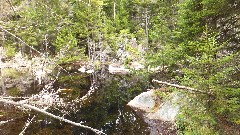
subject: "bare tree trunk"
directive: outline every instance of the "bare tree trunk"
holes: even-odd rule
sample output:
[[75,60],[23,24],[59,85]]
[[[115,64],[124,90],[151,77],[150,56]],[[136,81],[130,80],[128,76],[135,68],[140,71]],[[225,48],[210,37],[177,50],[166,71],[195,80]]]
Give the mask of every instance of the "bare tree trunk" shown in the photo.
[[116,1],[114,0],[113,9],[113,16],[115,22],[116,14]]
[[2,87],[2,91],[0,91],[1,96],[2,95],[6,93],[6,89],[3,75],[2,74],[2,68],[0,66],[0,83]]
[[147,41],[148,44],[148,39],[149,35],[148,30],[148,9],[146,7],[145,12],[145,30]]

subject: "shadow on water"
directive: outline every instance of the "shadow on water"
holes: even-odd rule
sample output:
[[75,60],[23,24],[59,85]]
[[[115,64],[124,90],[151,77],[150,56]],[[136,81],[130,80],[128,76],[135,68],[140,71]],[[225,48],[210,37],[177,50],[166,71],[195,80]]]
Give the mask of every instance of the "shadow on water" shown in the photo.
[[[89,126],[93,128],[101,130],[105,133],[109,135],[146,135],[150,134],[147,124],[129,107],[125,105],[136,96],[147,89],[148,84],[144,77],[139,76],[121,75],[106,75],[101,77],[98,73],[94,73],[90,75],[82,73],[73,73],[71,76],[64,74],[61,75],[58,80],[54,85],[54,89],[65,89],[69,90],[59,95],[64,98],[69,104],[68,106],[61,108],[53,108],[48,110],[48,111],[61,116],[64,114],[65,118],[66,118],[75,122],[84,122],[81,124]],[[30,125],[26,131],[25,135],[89,135],[96,134],[91,131],[86,129],[74,126],[68,124],[41,114],[37,114],[37,117],[34,122]],[[88,92],[93,83],[97,87],[95,91],[88,100],[83,103],[76,103],[75,99],[81,98],[83,96]],[[13,125],[17,123],[22,123],[17,125],[24,128],[24,122],[14,121]],[[10,135],[19,134],[20,133],[15,131]],[[25,121],[27,117],[22,117],[21,121]]]

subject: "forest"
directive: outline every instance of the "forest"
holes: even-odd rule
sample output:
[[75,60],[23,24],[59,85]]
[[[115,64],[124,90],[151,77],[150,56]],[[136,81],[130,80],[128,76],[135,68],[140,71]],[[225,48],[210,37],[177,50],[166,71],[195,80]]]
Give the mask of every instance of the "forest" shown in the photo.
[[[153,89],[161,87],[167,88],[168,92],[161,91],[159,95],[163,96],[175,91],[180,92],[188,100],[181,106],[181,111],[176,119],[176,134],[183,135],[203,135],[240,134],[240,23],[240,0],[234,0],[0,0],[0,67],[1,71],[0,112],[0,133],[4,126],[4,110],[11,108],[24,108],[19,115],[31,114],[31,119],[37,119],[42,118],[46,115],[57,114],[64,117],[52,117],[67,122],[68,118],[74,121],[68,114],[74,115],[75,108],[66,102],[73,101],[72,105],[84,101],[91,98],[91,94],[113,94],[100,103],[101,97],[97,98],[99,104],[114,103],[111,107],[115,107],[120,103],[116,99],[121,99],[122,104],[128,101],[141,92],[140,88]],[[34,87],[38,90],[37,95],[54,97],[54,101],[45,102],[46,99],[32,96],[37,92],[27,95],[20,91],[4,84],[11,82],[10,78],[28,78],[29,71],[36,78]],[[124,132],[120,132],[103,130],[99,131],[92,128],[105,129],[96,123],[89,127],[79,126],[100,134],[114,134],[125,134]],[[127,68],[120,72],[125,75],[117,75],[117,79],[107,79],[110,66]],[[181,90],[152,82],[154,79],[191,88],[198,91]],[[134,87],[126,86],[127,90],[111,91],[118,86],[116,83],[126,79],[121,76],[127,76],[127,80],[131,80]],[[99,76],[106,81],[104,86],[110,90],[96,92],[97,87],[101,87]],[[76,79],[80,80],[82,90],[89,86],[89,91],[82,93],[76,90]],[[70,98],[63,102],[62,91],[72,94]],[[29,134],[26,123],[18,133]],[[43,114],[39,116],[29,112],[29,109]],[[81,71],[86,72],[82,77],[74,74]],[[107,112],[98,112],[108,119]],[[93,111],[84,107],[87,114]],[[16,69],[12,69],[15,64],[21,65]],[[53,91],[56,84],[58,82],[57,91]],[[84,134],[92,134],[79,130]],[[27,123],[33,123],[29,118]],[[73,123],[76,127],[80,123]],[[75,134],[69,130],[68,134]],[[26,66],[28,71],[23,71]],[[129,78],[136,75],[135,79]],[[63,85],[63,80],[68,83]],[[23,84],[17,84],[20,88]],[[125,96],[122,91],[127,92]],[[35,97],[39,100],[37,104]],[[66,111],[57,112],[62,109]],[[133,134],[133,131],[126,134]]]

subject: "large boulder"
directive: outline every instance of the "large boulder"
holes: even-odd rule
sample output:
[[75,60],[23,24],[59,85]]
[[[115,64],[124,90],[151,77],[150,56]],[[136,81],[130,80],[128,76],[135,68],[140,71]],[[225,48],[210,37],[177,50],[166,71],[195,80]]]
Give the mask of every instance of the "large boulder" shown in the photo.
[[180,100],[180,95],[177,93],[171,93],[167,100],[162,100],[160,99],[162,98],[157,95],[155,90],[149,90],[151,91],[144,92],[137,96],[127,104],[136,111],[142,111],[144,114],[144,116],[150,119],[155,119],[159,120],[166,121],[174,122],[179,111],[180,107],[180,105],[178,104]]
[[172,93],[168,99],[169,100],[165,100],[159,107],[155,112],[147,114],[146,118],[147,116],[150,119],[156,119],[164,121],[174,122],[176,119],[176,117],[179,111],[180,107],[180,105],[178,104],[180,100],[180,96],[176,93]]
[[160,98],[156,95],[154,90],[149,90],[151,91],[144,92],[137,96],[127,104],[129,106],[135,110],[143,111],[145,113],[149,113],[154,112],[155,108],[157,108],[159,103],[157,102],[160,102]]
[[141,117],[142,117],[145,122],[149,124],[151,135],[161,135],[159,134],[166,135],[175,135],[176,133],[175,121],[180,109],[182,96],[178,93],[176,92],[172,93],[164,100],[158,95],[156,94],[156,90],[149,90],[151,91],[144,92],[137,96],[127,104],[130,106]]

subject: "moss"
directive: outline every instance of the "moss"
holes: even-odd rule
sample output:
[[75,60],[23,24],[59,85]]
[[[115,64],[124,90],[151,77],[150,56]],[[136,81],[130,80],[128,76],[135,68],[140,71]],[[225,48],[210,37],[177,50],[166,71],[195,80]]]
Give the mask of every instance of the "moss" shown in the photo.
[[21,4],[22,0],[13,0],[13,5],[15,6],[19,6]]
[[0,117],[6,114],[5,112],[1,111],[0,112]]
[[19,78],[24,74],[20,72],[15,69],[11,68],[4,68],[6,69],[2,69],[2,73],[3,77],[9,77],[7,78],[17,79]]
[[6,52],[7,57],[10,58],[14,57],[16,53],[16,48],[13,46],[7,46],[5,47],[7,51]]
[[16,87],[15,87],[8,89],[10,97],[11,96],[19,96],[21,94],[21,90]]
[[167,98],[169,94],[163,91],[160,90],[162,89],[157,89],[155,92],[156,95],[164,99],[166,99]]

